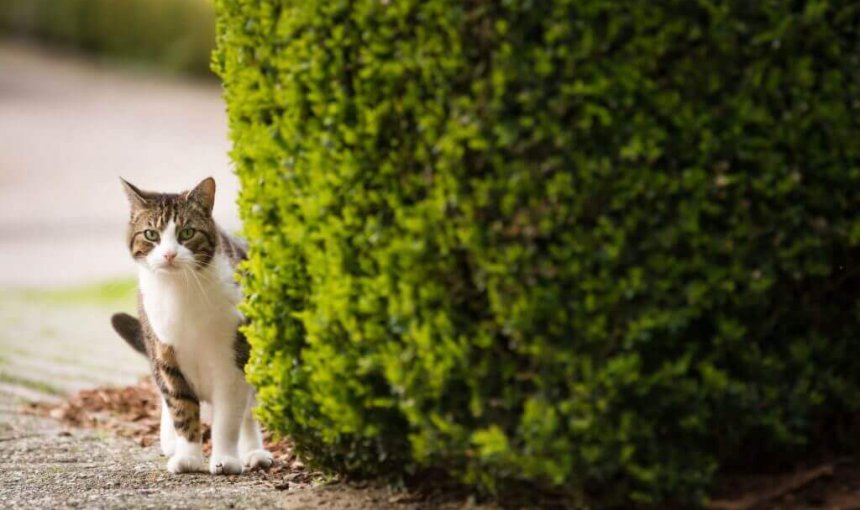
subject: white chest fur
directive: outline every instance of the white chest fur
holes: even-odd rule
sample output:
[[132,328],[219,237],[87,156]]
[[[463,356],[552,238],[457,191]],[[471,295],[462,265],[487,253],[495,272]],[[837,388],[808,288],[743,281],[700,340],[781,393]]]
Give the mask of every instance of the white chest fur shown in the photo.
[[241,291],[234,281],[231,267],[224,255],[218,254],[204,270],[196,272],[157,273],[141,267],[139,277],[144,309],[150,324],[159,341],[173,347],[182,373],[202,401],[211,401],[214,380],[229,373],[236,372],[234,357],[234,345],[237,328],[242,318],[236,307],[241,299]]

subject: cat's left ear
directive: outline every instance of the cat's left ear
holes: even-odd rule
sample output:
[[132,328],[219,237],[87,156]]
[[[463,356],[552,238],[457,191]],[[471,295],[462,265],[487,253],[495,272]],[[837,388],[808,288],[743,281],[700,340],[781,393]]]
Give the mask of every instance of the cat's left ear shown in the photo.
[[133,210],[139,208],[145,208],[148,204],[151,197],[152,199],[151,193],[146,192],[141,190],[124,179],[120,178],[122,184],[131,206]]
[[202,181],[193,189],[187,194],[188,199],[193,200],[204,206],[209,214],[211,214],[214,206],[214,202],[216,186],[215,181],[212,177],[208,177]]

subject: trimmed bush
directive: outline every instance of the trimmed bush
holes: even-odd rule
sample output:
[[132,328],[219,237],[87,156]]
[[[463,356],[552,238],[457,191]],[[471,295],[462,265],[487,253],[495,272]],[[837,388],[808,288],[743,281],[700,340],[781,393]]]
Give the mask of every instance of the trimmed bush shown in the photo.
[[244,281],[253,352],[247,373],[258,389],[264,423],[294,438],[302,453],[318,465],[365,474],[408,474],[438,468],[488,492],[530,487],[596,506],[670,500],[700,503],[719,465],[750,466],[755,457],[788,461],[822,438],[843,447],[840,423],[860,405],[858,261],[860,238],[860,102],[860,10],[855,2],[686,2],[575,0],[472,2],[449,0],[216,1],[219,49],[214,63],[225,84],[250,257]]
[[97,55],[131,60],[159,66],[169,70],[200,74],[210,74],[210,56],[215,43],[214,13],[211,0],[1,0],[0,5],[0,33],[8,33],[35,37],[43,41],[71,46]]

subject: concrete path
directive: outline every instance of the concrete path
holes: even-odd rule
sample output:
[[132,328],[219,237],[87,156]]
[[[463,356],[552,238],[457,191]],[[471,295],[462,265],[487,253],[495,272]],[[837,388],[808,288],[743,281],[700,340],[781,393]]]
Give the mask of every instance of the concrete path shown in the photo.
[[0,390],[32,400],[53,400],[85,388],[100,386],[123,386],[135,383],[149,372],[144,357],[133,351],[110,327],[110,315],[117,311],[135,312],[135,282],[128,281],[108,283],[57,290],[38,289],[24,290],[0,290]]
[[124,232],[128,211],[118,180],[121,175],[144,189],[179,192],[211,174],[219,184],[215,213],[216,219],[231,231],[239,227],[235,205],[238,184],[231,172],[225,109],[217,82],[189,82],[103,68],[79,57],[56,55],[34,47],[0,41],[0,287],[77,285],[132,274],[133,267],[125,246]]
[[359,489],[342,483],[301,490],[278,490],[258,472],[228,477],[203,474],[170,475],[164,467],[165,461],[155,446],[142,448],[130,440],[117,437],[110,432],[76,429],[65,429],[54,420],[19,414],[16,401],[0,391],[0,508],[31,509],[66,508],[131,509],[177,509],[200,508],[227,509],[322,509],[409,510],[425,508],[446,508],[452,510],[475,507],[467,502],[438,505],[409,501],[409,495],[381,487]]

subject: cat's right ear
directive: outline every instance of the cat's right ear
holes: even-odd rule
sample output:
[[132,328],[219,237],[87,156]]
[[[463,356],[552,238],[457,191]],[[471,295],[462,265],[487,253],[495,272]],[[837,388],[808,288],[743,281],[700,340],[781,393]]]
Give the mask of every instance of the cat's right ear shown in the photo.
[[142,208],[148,206],[149,197],[147,193],[142,191],[138,188],[122,178],[120,179],[132,209]]

